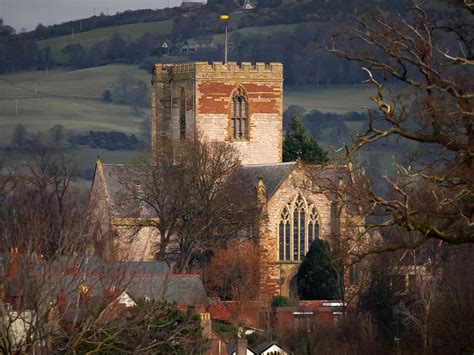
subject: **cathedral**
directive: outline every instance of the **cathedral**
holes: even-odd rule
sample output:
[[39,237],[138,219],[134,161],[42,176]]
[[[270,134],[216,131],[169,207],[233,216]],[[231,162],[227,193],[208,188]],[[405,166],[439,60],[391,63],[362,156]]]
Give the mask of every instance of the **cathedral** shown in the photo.
[[[312,167],[312,178],[308,179],[307,168],[300,162],[282,162],[283,120],[283,67],[281,63],[219,63],[195,62],[182,64],[156,64],[153,71],[152,84],[152,155],[157,163],[168,154],[173,142],[197,137],[205,141],[222,141],[235,147],[239,153],[242,164],[240,178],[244,184],[255,191],[255,202],[264,205],[264,212],[261,217],[258,243],[261,261],[260,290],[261,296],[295,296],[297,270],[312,241],[317,238],[332,240],[342,233],[347,223],[334,198],[320,187],[326,184],[341,182],[345,173],[341,169]],[[119,198],[121,188],[119,176],[128,166],[120,164],[104,164],[98,161],[91,193],[91,203],[102,241],[110,244],[110,239],[114,239],[106,257],[133,260],[150,260],[154,258],[153,247],[158,239],[157,232],[145,227],[136,233],[132,242],[125,243],[120,241],[120,235],[134,224],[135,219],[148,217],[134,215],[121,205]]]

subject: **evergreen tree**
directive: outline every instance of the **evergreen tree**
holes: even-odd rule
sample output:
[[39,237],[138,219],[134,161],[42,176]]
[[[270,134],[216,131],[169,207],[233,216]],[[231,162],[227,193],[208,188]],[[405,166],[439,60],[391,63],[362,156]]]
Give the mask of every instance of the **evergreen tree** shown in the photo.
[[14,128],[12,135],[11,140],[12,145],[19,148],[23,148],[26,142],[27,136],[27,131],[24,125],[22,124],[17,124]]
[[108,102],[112,102],[112,94],[110,90],[111,89],[105,89],[102,94],[102,97],[103,101]]
[[52,127],[48,130],[50,140],[55,144],[61,144],[64,139],[65,134],[64,130],[64,126],[60,125],[62,124],[57,124]]
[[302,122],[296,117],[292,117],[290,125],[290,129],[285,134],[283,144],[283,161],[293,161],[300,159],[306,162],[320,164],[328,161],[327,152],[319,146],[316,140],[308,136]]
[[342,268],[331,260],[331,253],[329,243],[321,239],[317,239],[312,242],[310,249],[303,260],[297,274],[298,293],[301,299],[307,299],[311,300],[318,299],[339,299],[341,292],[340,284],[342,280],[341,272]]

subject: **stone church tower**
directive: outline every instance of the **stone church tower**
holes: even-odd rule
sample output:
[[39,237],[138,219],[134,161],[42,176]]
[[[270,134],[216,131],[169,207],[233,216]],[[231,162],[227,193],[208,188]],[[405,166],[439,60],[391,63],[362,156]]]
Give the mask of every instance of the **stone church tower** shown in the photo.
[[257,63],[253,65],[249,63],[238,64],[230,62],[225,64],[219,63],[196,62],[183,64],[155,64],[152,82],[152,153],[157,161],[167,153],[166,149],[171,149],[172,143],[182,139],[198,136],[202,139],[212,141],[227,141],[238,149],[243,164],[281,163],[282,159],[282,114],[283,68],[281,63]]
[[[282,162],[282,114],[283,68],[281,63],[266,64],[262,63],[250,64],[193,62],[184,64],[155,64],[152,81],[152,153],[156,163],[172,155],[173,143],[186,139],[228,142],[239,150],[242,165],[236,178],[244,186],[255,193],[255,202],[260,205],[262,213],[259,229],[260,275],[260,296],[266,297],[295,295],[296,273],[313,240],[318,238],[332,240],[345,233],[345,213],[337,210],[333,195],[328,194],[327,184],[341,182],[348,173],[344,168],[313,166],[308,178],[308,167],[300,162]],[[134,260],[152,260],[154,256],[153,247],[159,240],[158,236],[145,227],[140,229],[131,242],[126,233],[137,218],[141,220],[152,217],[144,211],[134,214],[124,208],[122,183],[134,170],[133,165],[119,164],[103,164],[98,161],[91,196],[98,219],[101,233],[108,242],[114,234],[118,247],[112,248],[116,258]]]

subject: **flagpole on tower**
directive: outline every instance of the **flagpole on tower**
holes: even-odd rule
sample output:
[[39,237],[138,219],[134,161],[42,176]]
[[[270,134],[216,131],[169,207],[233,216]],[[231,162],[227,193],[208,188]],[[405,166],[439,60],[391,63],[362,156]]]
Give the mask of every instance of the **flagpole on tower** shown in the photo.
[[227,26],[229,18],[229,16],[227,15],[221,15],[220,18],[220,20],[224,21],[225,25],[225,47],[224,60],[224,64],[227,63],[228,57],[228,31]]

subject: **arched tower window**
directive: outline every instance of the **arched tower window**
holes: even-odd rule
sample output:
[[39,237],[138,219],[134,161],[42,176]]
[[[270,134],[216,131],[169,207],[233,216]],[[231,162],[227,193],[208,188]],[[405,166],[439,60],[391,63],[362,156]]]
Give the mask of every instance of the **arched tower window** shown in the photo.
[[319,222],[317,210],[314,205],[309,205],[302,195],[298,194],[296,198],[285,206],[281,214],[278,228],[279,250],[279,261],[301,261],[308,251],[311,244],[314,239],[319,238]]
[[180,139],[186,139],[186,99],[184,87],[182,87],[181,90],[179,106],[179,121],[180,135]]
[[248,101],[243,90],[239,87],[235,92],[232,98],[231,124],[231,134],[233,139],[247,139],[248,137],[247,129],[248,121]]

